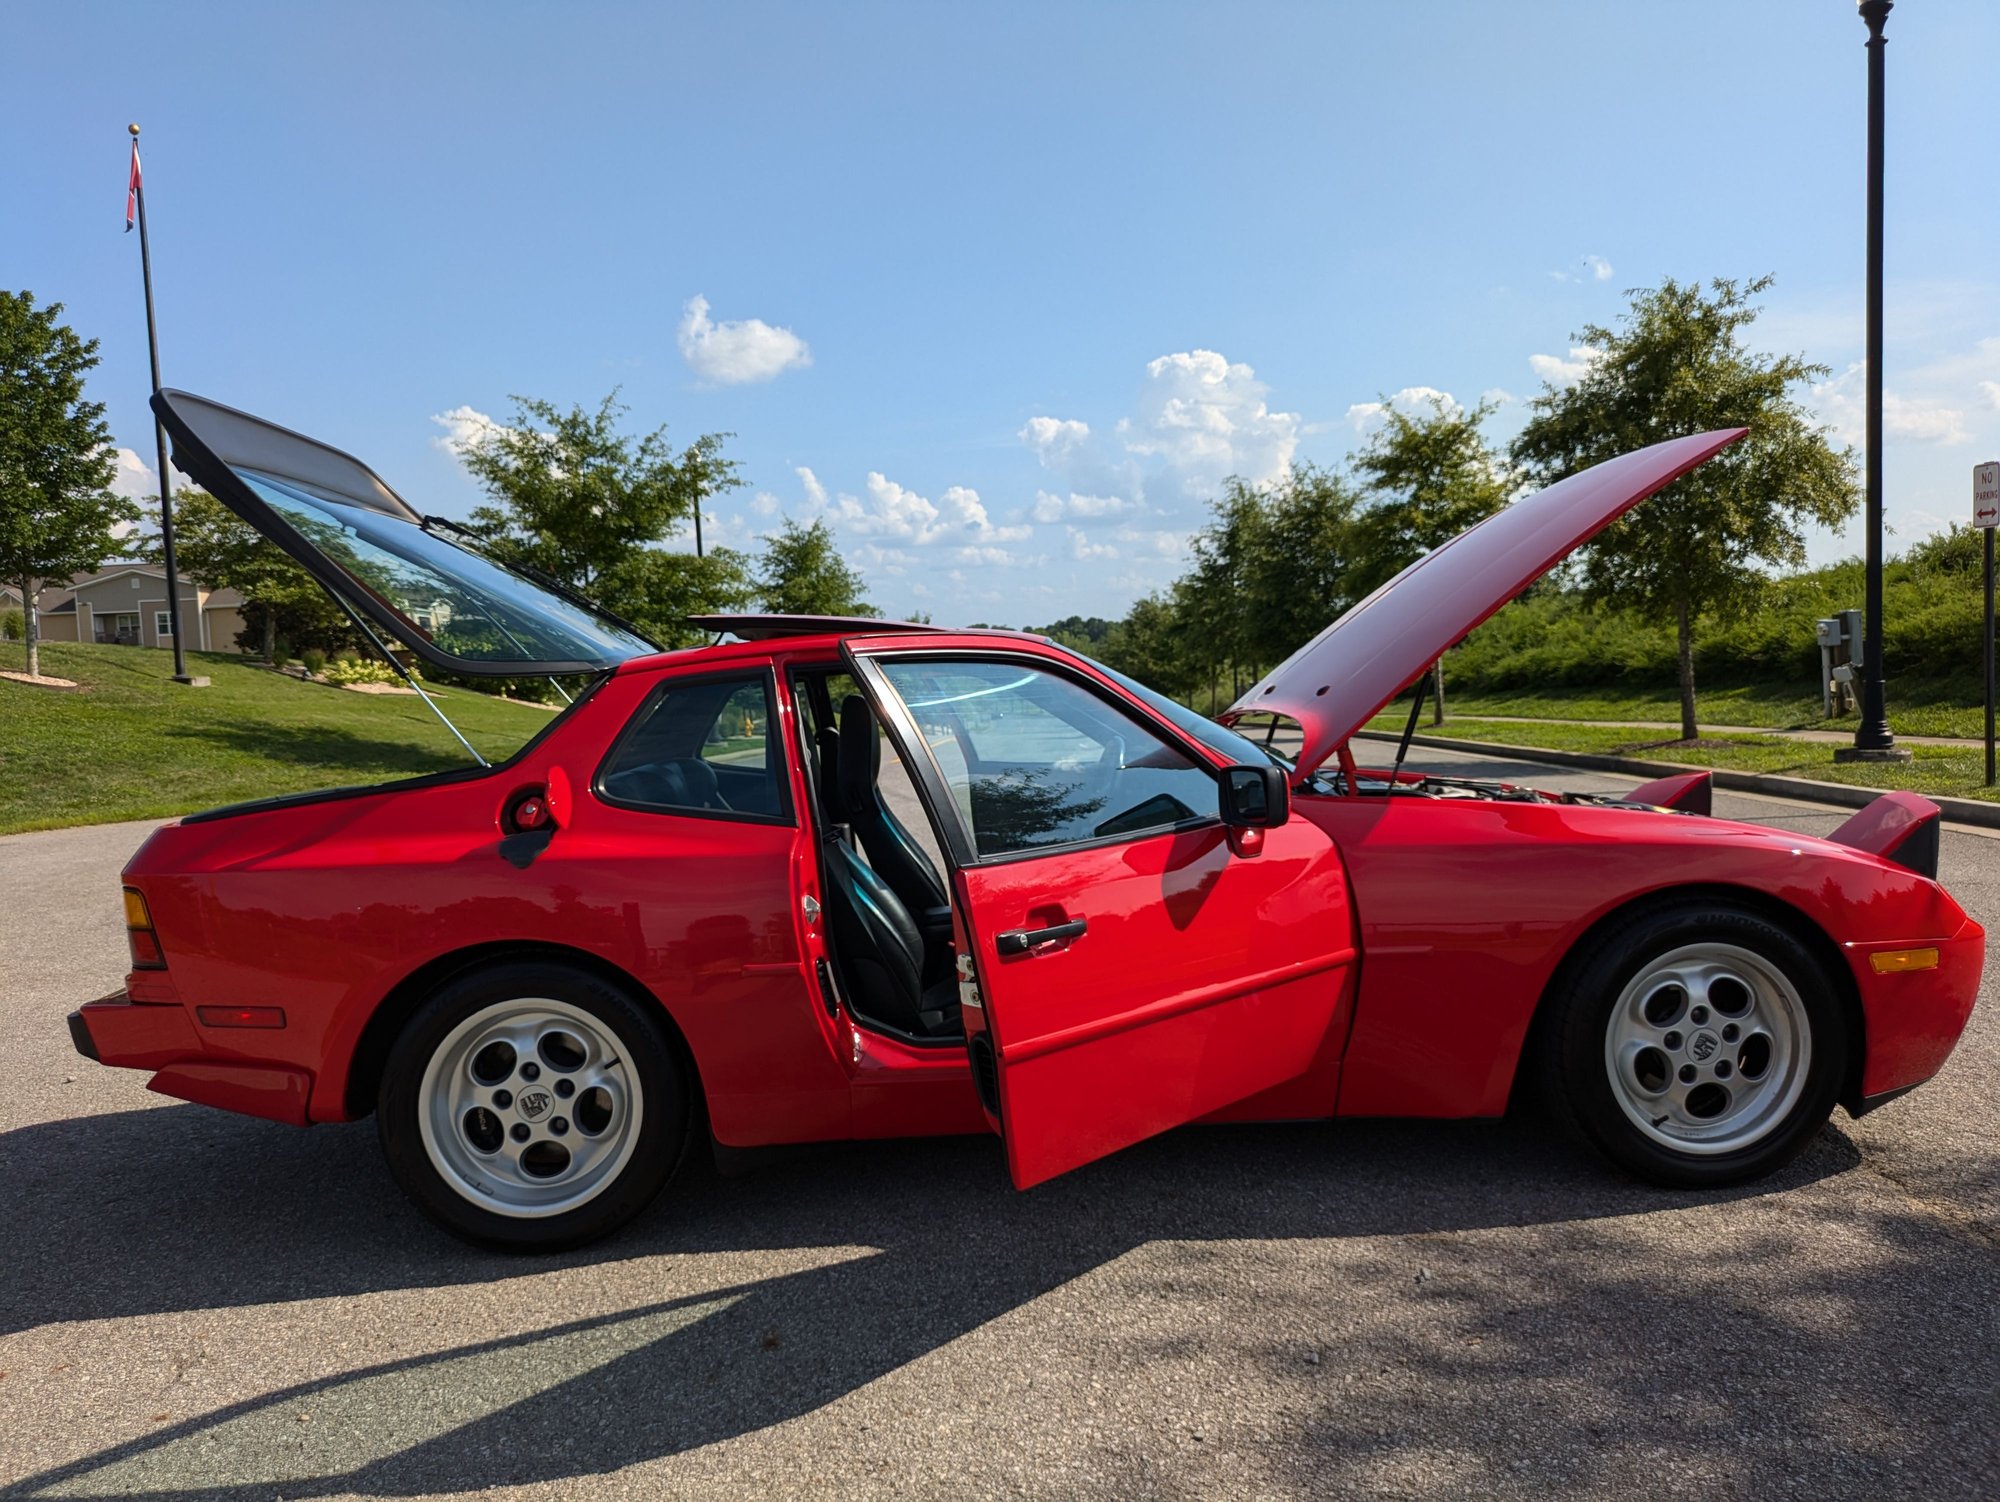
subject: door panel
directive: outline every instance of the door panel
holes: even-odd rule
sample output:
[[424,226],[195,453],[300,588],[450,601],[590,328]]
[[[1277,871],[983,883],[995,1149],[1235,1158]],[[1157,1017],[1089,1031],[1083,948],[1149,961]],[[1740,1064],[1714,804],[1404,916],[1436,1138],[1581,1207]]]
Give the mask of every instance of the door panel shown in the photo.
[[[1309,1069],[1328,1034],[1343,1034],[1353,956],[1340,861],[1323,833],[1299,818],[1268,835],[1262,855],[1247,861],[1231,855],[1221,827],[1160,834],[1128,844],[970,868],[960,874],[960,893],[974,936],[983,1020],[997,1065],[1001,1125],[1013,1178],[1022,1189],[1294,1078]],[[1011,954],[1000,953],[1000,934],[1079,921],[1082,934]]]
[[[1022,1189],[1301,1076],[1344,1038],[1355,953],[1343,863],[1328,835],[1300,816],[1266,834],[1261,855],[1237,858],[1214,818],[1188,818],[1193,802],[1215,808],[1214,767],[1205,754],[1138,706],[1032,655],[1006,658],[1002,674],[991,652],[965,657],[887,650],[856,653],[858,668],[910,764],[952,855],[961,954],[971,953],[975,975],[964,1018],[975,1071],[1005,1140],[1011,1175]],[[941,722],[950,714],[985,716],[989,739],[1008,728],[1011,696],[1022,695],[1107,749],[1101,759],[1039,726],[1054,759],[1040,765],[1025,744],[1000,767],[971,765]],[[1009,782],[1029,776],[1033,798],[1014,795]]]

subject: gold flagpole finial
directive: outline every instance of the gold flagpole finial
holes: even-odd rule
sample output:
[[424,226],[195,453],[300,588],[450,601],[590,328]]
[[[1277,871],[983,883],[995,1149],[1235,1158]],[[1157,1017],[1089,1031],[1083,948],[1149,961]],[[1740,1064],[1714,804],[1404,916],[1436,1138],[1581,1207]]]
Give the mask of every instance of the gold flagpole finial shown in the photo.
[[140,134],[140,128],[139,124],[135,122],[128,126],[129,133],[136,139]]

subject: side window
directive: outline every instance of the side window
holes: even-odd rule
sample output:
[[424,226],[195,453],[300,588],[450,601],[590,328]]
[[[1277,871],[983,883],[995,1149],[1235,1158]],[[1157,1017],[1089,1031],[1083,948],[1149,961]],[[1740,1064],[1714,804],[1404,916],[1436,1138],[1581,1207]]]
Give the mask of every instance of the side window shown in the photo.
[[782,752],[773,728],[768,679],[759,674],[670,685],[647,699],[601,769],[595,787],[606,801],[638,809],[788,820]]
[[884,658],[881,670],[911,712],[982,856],[1162,830],[1216,813],[1217,784],[1211,773],[1089,690],[1058,674],[1021,663],[978,661],[950,662]]

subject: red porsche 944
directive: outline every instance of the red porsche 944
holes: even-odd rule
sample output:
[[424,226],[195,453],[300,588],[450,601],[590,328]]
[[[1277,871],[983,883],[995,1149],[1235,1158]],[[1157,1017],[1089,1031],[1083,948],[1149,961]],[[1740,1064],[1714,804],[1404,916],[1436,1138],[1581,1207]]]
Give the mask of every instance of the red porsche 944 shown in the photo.
[[317,577],[369,634],[453,675],[590,677],[573,704],[505,763],[221,808],[164,825],[123,873],[133,967],[123,990],[71,1015],[76,1048],[104,1064],[150,1071],[156,1092],[301,1125],[375,1116],[391,1171],[428,1214],[462,1237],[524,1248],[576,1244],[625,1222],[662,1191],[689,1148],[992,1131],[1023,1189],[1188,1121],[1366,1116],[1497,1117],[1527,1081],[1580,1136],[1629,1171],[1670,1186],[1720,1185],[1767,1173],[1793,1156],[1839,1105],[1857,1115],[1933,1076],[1959,1038],[1978,988],[1985,936],[1937,882],[1938,809],[1912,794],[1887,793],[1824,840],[1709,817],[1706,773],[1665,780],[1617,798],[1370,768],[1356,761],[1355,733],[1468,631],[1631,506],[1725,448],[1740,431],[1679,437],[1595,467],[1507,507],[1355,605],[1213,722],[1076,653],[1033,635],[834,619],[704,617],[713,644],[667,652],[582,598],[481,555],[346,454],[209,401],[170,391],[155,398],[182,468]]

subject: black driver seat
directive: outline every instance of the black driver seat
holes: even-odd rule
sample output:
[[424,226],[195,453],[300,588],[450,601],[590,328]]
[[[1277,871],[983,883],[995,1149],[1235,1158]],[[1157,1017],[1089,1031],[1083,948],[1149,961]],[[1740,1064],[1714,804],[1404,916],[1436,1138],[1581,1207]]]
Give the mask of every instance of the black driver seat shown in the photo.
[[826,843],[830,925],[840,972],[861,1014],[921,1038],[957,1032],[959,1012],[955,979],[949,972],[939,978],[927,977],[927,943],[914,918],[884,879],[843,840],[833,839]]
[[949,909],[945,884],[929,857],[883,803],[879,787],[880,743],[872,710],[861,696],[849,696],[841,705],[837,775],[843,813],[871,863],[923,926],[935,909]]

